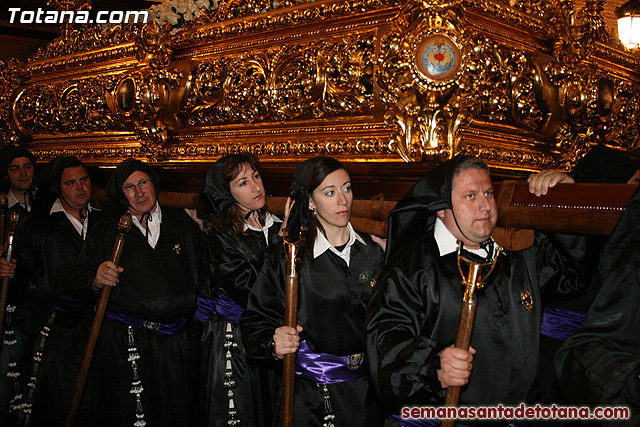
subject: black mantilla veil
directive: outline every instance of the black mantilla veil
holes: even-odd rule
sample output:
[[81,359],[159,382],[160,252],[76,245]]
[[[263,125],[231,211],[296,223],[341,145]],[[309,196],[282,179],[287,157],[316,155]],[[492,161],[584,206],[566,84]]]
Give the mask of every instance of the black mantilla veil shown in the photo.
[[467,161],[471,157],[464,155],[458,155],[453,158],[439,165],[430,171],[418,181],[396,205],[389,215],[389,227],[386,250],[386,259],[388,260],[402,247],[421,238],[431,230],[435,222],[437,210],[452,209],[452,201],[451,197],[454,174],[457,168],[462,162]]
[[309,202],[311,194],[320,183],[332,172],[342,169],[348,172],[348,170],[343,163],[333,158],[320,156],[311,158],[298,165],[294,173],[294,181],[291,185],[289,191],[289,197],[295,202],[290,212],[287,227],[289,231],[288,241],[297,241],[301,227],[315,226],[309,228],[306,241],[306,248],[312,248],[315,241],[316,232],[316,228],[322,228],[317,220],[309,219],[308,215],[309,211]]
[[[229,180],[229,174],[235,175],[231,180],[240,172],[242,165],[246,164],[255,171],[260,172],[258,159],[252,155],[247,153],[236,153],[227,155],[221,158],[212,165],[207,172],[202,190],[199,196],[198,216],[203,219],[204,228],[208,230],[210,225],[213,223],[220,225],[217,220],[230,213],[230,209],[237,203],[231,192]],[[258,212],[260,221],[263,225],[268,208],[266,204],[258,211],[250,211],[242,218],[230,218],[229,222],[235,229],[237,226],[236,221],[246,221],[253,212]],[[225,230],[231,233],[234,231],[229,229]],[[244,230],[240,229],[239,234]],[[228,228],[223,226],[223,229]]]
[[202,218],[205,229],[207,229],[211,223],[222,216],[235,202],[235,200],[230,191],[229,185],[226,181],[224,174],[225,165],[223,158],[214,163],[207,172],[202,190],[199,196],[199,213]]
[[109,210],[117,214],[123,214],[129,207],[129,202],[122,189],[124,183],[130,175],[137,171],[145,173],[151,180],[157,195],[159,187],[160,176],[151,166],[139,160],[130,158],[123,161],[117,166],[110,179],[106,189],[106,193],[109,198]]

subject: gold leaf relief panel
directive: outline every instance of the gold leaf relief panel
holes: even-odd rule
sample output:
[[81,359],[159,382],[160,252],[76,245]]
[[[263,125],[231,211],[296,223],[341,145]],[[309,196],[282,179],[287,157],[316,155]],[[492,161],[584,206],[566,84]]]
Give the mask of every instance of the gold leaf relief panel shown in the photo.
[[100,78],[76,81],[27,86],[21,89],[13,103],[13,122],[24,137],[31,138],[35,135],[53,135],[61,133],[76,133],[96,131],[120,131],[125,129],[124,124],[111,114],[104,95],[116,84],[117,76],[105,76]]
[[307,45],[289,46],[207,60],[195,65],[192,75],[192,89],[182,111],[187,123],[191,127],[240,123],[271,122],[282,122],[331,117],[341,117],[371,114],[373,106],[374,35],[368,34],[315,42]]
[[18,72],[19,64],[17,60],[10,60],[8,61],[0,61],[0,142],[4,143],[17,142],[18,138],[14,130],[10,124],[12,98],[14,90],[18,86],[20,77]]

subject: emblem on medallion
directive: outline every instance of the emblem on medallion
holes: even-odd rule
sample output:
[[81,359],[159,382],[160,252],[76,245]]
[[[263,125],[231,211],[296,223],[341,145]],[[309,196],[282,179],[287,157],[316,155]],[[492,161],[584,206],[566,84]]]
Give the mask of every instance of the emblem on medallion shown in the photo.
[[156,330],[158,329],[160,325],[158,322],[146,321],[144,323],[145,328],[149,329],[150,330]]
[[347,356],[346,361],[347,367],[352,370],[356,370],[358,369],[363,365],[364,361],[364,355],[363,353],[360,353],[356,354],[352,354]]
[[370,273],[369,271],[365,271],[365,272],[360,273],[359,278],[360,282],[364,282],[368,281]]
[[444,34],[434,34],[427,37],[418,45],[415,59],[418,70],[425,76],[432,80],[440,82],[452,79],[457,74],[461,67],[462,57],[460,49],[450,37]]
[[180,243],[175,243],[172,248],[172,249],[176,255],[180,255],[182,251],[182,249]]
[[533,298],[531,294],[528,290],[523,290],[521,293],[521,304],[530,312],[533,306]]

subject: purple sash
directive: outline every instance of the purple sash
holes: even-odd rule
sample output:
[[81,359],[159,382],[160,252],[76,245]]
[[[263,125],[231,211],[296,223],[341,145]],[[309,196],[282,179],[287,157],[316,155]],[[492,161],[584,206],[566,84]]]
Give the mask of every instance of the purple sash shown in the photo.
[[87,320],[92,320],[95,315],[95,305],[81,304],[68,295],[63,292],[48,302],[52,309],[56,311],[67,313],[75,317]]
[[323,384],[331,384],[349,381],[357,379],[366,375],[365,369],[361,369],[364,363],[364,354],[354,354],[346,356],[341,356],[325,353],[313,353],[310,349],[305,340],[303,340],[300,345],[296,358],[296,375],[300,375],[312,379],[318,383]]
[[207,322],[212,314],[216,313],[225,319],[232,322],[238,323],[241,315],[244,310],[223,292],[219,290],[215,298],[214,299],[198,296],[197,301],[197,309],[195,314],[195,318],[203,322]]
[[144,329],[152,331],[160,335],[170,335],[178,333],[184,330],[186,322],[184,318],[172,323],[163,323],[147,321],[120,313],[111,311],[107,311],[106,316],[111,319],[131,326],[140,329]]
[[558,339],[565,340],[572,336],[575,332],[581,328],[587,315],[566,310],[549,307],[545,307],[541,329],[541,334]]

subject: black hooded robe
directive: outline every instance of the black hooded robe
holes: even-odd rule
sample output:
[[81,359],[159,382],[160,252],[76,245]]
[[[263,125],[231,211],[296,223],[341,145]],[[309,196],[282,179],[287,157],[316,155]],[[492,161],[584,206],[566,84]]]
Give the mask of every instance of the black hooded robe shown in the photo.
[[[34,283],[37,297],[16,312],[15,325],[17,329],[33,333],[41,330],[53,309],[48,303],[64,292],[69,297],[75,297],[76,302],[84,305],[85,310],[73,313],[65,310],[58,310],[48,333],[37,371],[33,401],[31,425],[51,427],[64,425],[92,323],[91,312],[95,310],[93,300],[83,300],[83,294],[68,295],[70,285],[68,273],[75,263],[84,242],[80,235],[63,212],[39,211],[30,216],[16,233],[14,254],[18,260],[16,277],[21,281]],[[21,374],[23,378],[22,391],[25,399],[28,393],[27,383],[33,369],[33,361],[31,357]],[[88,215],[88,229],[92,228],[102,213],[94,209]],[[76,421],[86,424],[89,420],[87,412],[81,411]],[[86,387],[83,402],[89,402],[91,389]]]
[[248,296],[262,266],[265,254],[271,246],[282,248],[282,240],[278,234],[282,222],[274,221],[266,233],[247,228],[240,234],[229,233],[216,223],[237,203],[231,192],[225,173],[230,163],[239,162],[257,167],[257,160],[243,154],[224,156],[208,169],[200,197],[199,211],[208,230],[209,253],[213,272],[211,286],[203,290],[198,299],[197,325],[195,329],[200,348],[197,361],[198,405],[197,424],[209,427],[226,427],[236,422],[247,427],[272,425],[276,420],[280,382],[274,361],[262,361],[248,360],[237,319],[242,311],[246,309]]
[[[185,329],[173,334],[161,335],[153,330],[153,322],[171,323],[192,317],[196,306],[196,295],[207,271],[206,261],[202,254],[207,250],[204,235],[184,210],[164,207],[162,211],[162,220],[159,239],[155,248],[150,246],[145,235],[134,225],[126,238],[120,264],[124,269],[111,293],[108,310],[144,320],[148,329],[132,328],[136,351],[140,358],[136,361],[138,374],[144,389],[141,396],[142,408],[147,425],[173,427],[190,427],[189,400],[192,396],[188,364],[189,346]],[[136,399],[130,392],[132,388],[133,369],[128,357],[128,325],[105,317],[92,364],[94,371],[94,426],[131,426],[136,420]],[[70,274],[78,287],[90,288],[98,266],[110,258],[118,232],[119,215],[108,215],[101,219],[89,234],[76,266]]]
[[[356,241],[351,248],[350,265],[329,250],[315,259],[304,253],[299,272],[298,311],[298,322],[304,329],[299,338],[306,340],[312,352],[347,355],[365,352],[364,317],[372,286],[382,267],[383,253],[379,246],[367,235],[358,233],[365,241],[366,245]],[[242,335],[250,357],[274,360],[270,346],[275,329],[284,324],[285,301],[286,257],[282,248],[275,248],[270,253],[249,297],[247,308],[241,318]],[[327,385],[336,427],[374,427],[383,421],[367,375],[354,380]],[[295,389],[294,425],[302,427],[322,426],[325,412],[322,389],[312,379],[296,376]]]
[[582,328],[566,341],[558,352],[556,359],[556,367],[560,383],[576,402],[581,404],[627,406],[631,411],[631,419],[617,422],[608,421],[606,425],[640,426],[640,312],[637,307],[640,302],[640,257],[638,251],[640,244],[640,190],[636,190],[625,211],[612,233],[603,250],[596,277],[602,279],[602,285],[588,313]]
[[[390,412],[397,414],[400,406],[415,405],[437,406],[443,404],[446,390],[442,389],[436,373],[440,366],[438,352],[455,343],[464,292],[455,252],[440,257],[436,241],[432,235],[415,242],[389,261],[376,286],[367,311],[367,346],[372,376],[384,402],[388,403]],[[460,405],[469,406],[518,405],[523,402],[535,401],[539,335],[542,309],[541,289],[546,283],[565,282],[562,271],[555,268],[563,265],[562,261],[544,240],[537,240],[534,247],[519,252],[503,251],[483,291],[479,291],[476,319],[471,344],[476,350],[471,379],[462,391]],[[529,311],[522,302],[524,292],[529,292],[533,305]]]
[[[391,414],[398,414],[400,407],[410,405],[442,405],[446,392],[441,387],[437,375],[440,364],[439,351],[455,343],[461,307],[464,293],[455,252],[441,256],[433,233],[437,211],[452,208],[451,195],[454,173],[458,165],[467,160],[465,156],[457,156],[435,168],[418,181],[391,213],[386,265],[378,281],[367,310],[367,350],[373,382]],[[573,270],[567,269],[563,260],[544,236],[537,236],[534,247],[518,252],[504,251],[497,261],[497,265],[483,291],[479,292],[477,312],[471,346],[476,349],[471,380],[462,390],[460,404],[472,406],[505,404],[514,405],[535,399],[542,301],[542,289],[548,286],[550,292],[571,293],[580,285]],[[530,300],[532,304],[529,310],[522,300]]]
[[[553,232],[543,232],[566,259],[572,263],[585,287],[584,291],[575,294],[545,299],[546,309],[568,311],[567,315],[579,317],[585,316],[601,286],[601,279],[597,277],[597,268],[600,255],[608,236]],[[626,183],[638,170],[638,165],[621,151],[612,149],[602,144],[597,144],[580,160],[569,174],[578,183]],[[555,358],[557,352],[563,343],[566,332],[562,327],[559,332],[553,328],[543,328],[540,345],[541,349],[540,366],[541,404],[569,404],[573,399],[566,393],[562,392],[557,380],[555,368]],[[581,420],[574,425],[585,424]]]
[[[231,325],[232,340],[235,345],[231,350],[232,376],[236,386],[232,388],[236,417],[243,426],[267,426],[273,423],[277,413],[280,382],[275,370],[275,364],[270,361],[248,361],[237,321],[229,321],[217,314],[213,314],[203,326],[200,344],[199,379],[204,385],[198,389],[205,390],[200,399],[203,406],[204,426],[226,427],[229,416],[229,402],[228,389],[225,385],[226,356],[225,337],[227,324]],[[268,231],[268,245],[263,232],[247,229],[243,235],[232,235],[215,226],[209,233],[209,245],[214,271],[211,288],[204,291],[204,296],[214,298],[219,290],[230,298],[242,309],[246,309],[249,293],[262,267],[267,249],[272,246],[276,246],[281,250],[282,240],[278,233],[281,223],[275,221]]]

